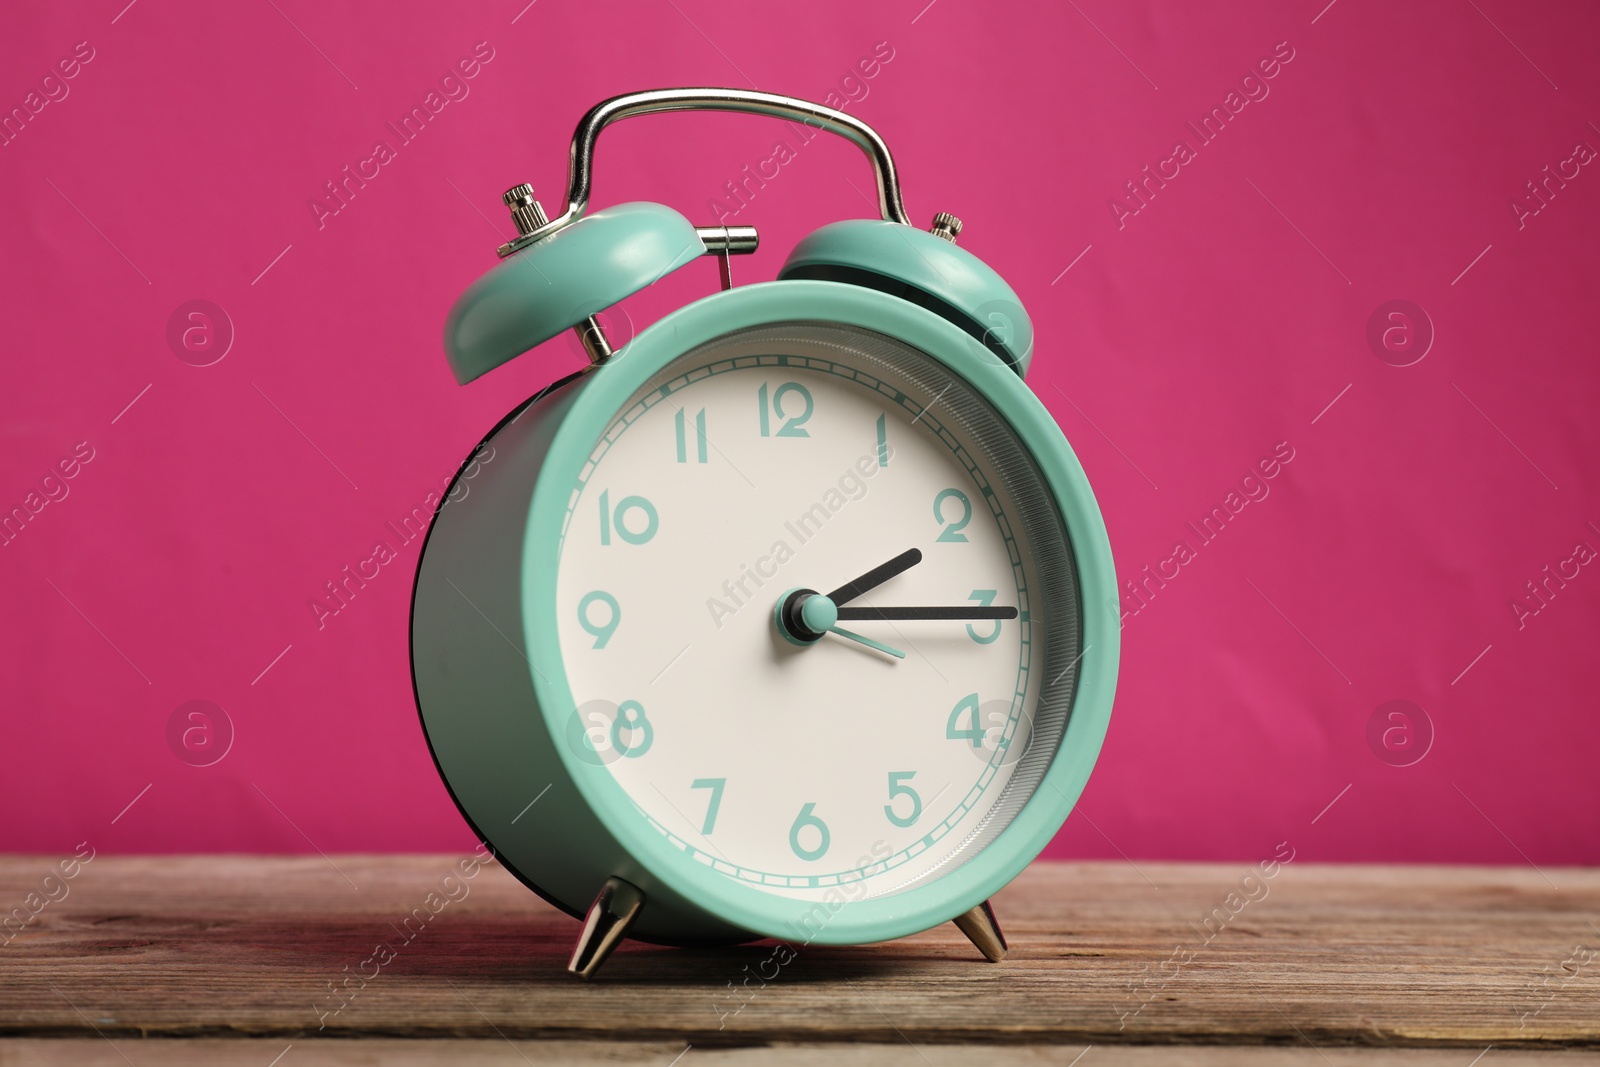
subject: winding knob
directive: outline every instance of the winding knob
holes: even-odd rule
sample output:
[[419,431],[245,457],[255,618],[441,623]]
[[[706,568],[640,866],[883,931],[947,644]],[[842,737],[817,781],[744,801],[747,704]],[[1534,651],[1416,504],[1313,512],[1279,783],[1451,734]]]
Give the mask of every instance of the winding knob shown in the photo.
[[547,224],[548,220],[541,206],[535,197],[532,184],[524,183],[513,187],[503,194],[503,202],[510,210],[519,235],[525,235]]
[[940,211],[934,216],[930,230],[933,235],[954,243],[961,232],[963,227],[962,221],[954,215]]

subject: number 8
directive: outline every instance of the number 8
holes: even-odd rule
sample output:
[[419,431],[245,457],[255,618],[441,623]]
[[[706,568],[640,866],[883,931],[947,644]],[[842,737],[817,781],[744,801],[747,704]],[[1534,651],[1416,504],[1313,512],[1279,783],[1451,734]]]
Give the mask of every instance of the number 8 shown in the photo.
[[[641,704],[633,700],[621,702],[618,708],[617,716],[611,726],[610,739],[613,747],[624,757],[635,758],[642,756],[647,752],[653,743],[654,731]],[[623,742],[621,735],[625,729],[631,733],[642,731],[642,739],[639,743],[630,745]]]

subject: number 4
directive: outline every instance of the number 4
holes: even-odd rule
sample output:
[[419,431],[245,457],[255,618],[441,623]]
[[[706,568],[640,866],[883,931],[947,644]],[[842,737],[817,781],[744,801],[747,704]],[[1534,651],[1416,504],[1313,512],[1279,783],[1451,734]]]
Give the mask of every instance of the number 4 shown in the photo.
[[[949,716],[947,723],[947,739],[970,740],[974,748],[981,747],[986,737],[986,731],[981,725],[979,719],[979,701],[977,693],[972,693],[956,704]],[[961,728],[959,720],[963,711],[970,713],[970,726],[965,729]]]

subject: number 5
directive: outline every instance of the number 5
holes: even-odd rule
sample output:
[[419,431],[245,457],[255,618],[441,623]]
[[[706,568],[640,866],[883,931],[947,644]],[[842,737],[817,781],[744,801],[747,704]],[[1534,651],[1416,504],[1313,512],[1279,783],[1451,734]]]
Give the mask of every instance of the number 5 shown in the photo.
[[[909,786],[900,783],[913,777],[916,772],[888,772],[888,793],[891,803],[884,806],[885,813],[891,823],[902,828],[909,827],[915,823],[921,815],[923,808],[919,795]],[[909,815],[903,818],[894,813],[893,800],[900,795],[906,795],[911,798],[912,808]]]

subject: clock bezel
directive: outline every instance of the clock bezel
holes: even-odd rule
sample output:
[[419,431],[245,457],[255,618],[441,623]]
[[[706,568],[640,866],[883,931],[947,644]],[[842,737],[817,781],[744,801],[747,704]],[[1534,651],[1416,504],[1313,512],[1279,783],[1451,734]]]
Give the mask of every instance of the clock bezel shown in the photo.
[[[529,676],[550,741],[585,803],[632,860],[668,888],[728,922],[762,936],[791,937],[820,904],[830,910],[828,921],[808,939],[821,944],[856,944],[892,939],[941,924],[990,898],[1025,869],[1059,830],[1089,780],[1109,723],[1120,645],[1115,573],[1104,523],[1086,476],[1056,422],[1014,371],[962,330],[919,306],[873,290],[830,281],[786,280],[741,287],[700,300],[661,319],[589,376],[554,434],[530,502],[522,555],[522,624],[530,660],[540,667]],[[563,743],[566,721],[574,706],[558,639],[556,587],[565,518],[573,486],[596,444],[640,386],[682,354],[734,331],[795,320],[835,323],[893,336],[937,361],[996,409],[1034,462],[1069,537],[1078,575],[1084,648],[1072,710],[1057,753],[1028,802],[982,852],[947,874],[886,897],[831,904],[776,896],[713,871],[677,848],[650,826],[607,767],[583,760]]]

